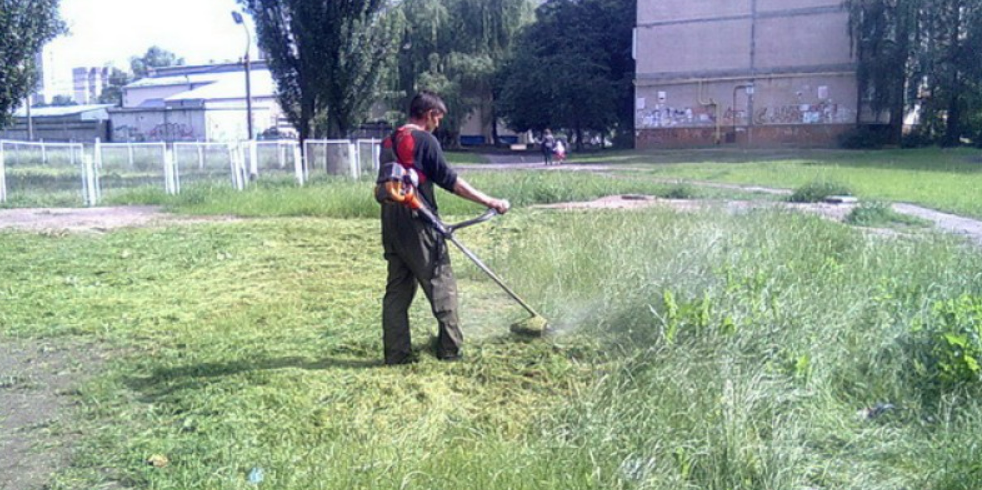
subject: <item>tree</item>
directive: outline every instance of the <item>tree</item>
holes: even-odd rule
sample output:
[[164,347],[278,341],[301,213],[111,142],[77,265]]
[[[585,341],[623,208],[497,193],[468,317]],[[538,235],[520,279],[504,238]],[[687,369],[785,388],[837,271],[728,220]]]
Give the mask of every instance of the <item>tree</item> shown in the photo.
[[115,104],[117,107],[122,106],[122,88],[132,81],[130,74],[117,68],[113,67],[110,74],[108,84],[98,98],[98,102],[104,104]]
[[[493,102],[497,94],[492,79],[507,57],[521,27],[531,20],[531,4],[529,0],[406,0],[402,4],[404,22],[398,66],[398,89],[401,96],[397,103],[404,107],[417,90],[425,88],[439,93],[448,105],[449,112],[437,135],[450,146],[459,146],[460,127],[478,107],[484,108],[488,119],[481,122],[489,124],[497,120]],[[494,139],[497,139],[495,124],[491,124]]]
[[912,109],[919,108],[920,122],[916,130],[921,140],[950,146],[960,144],[962,138],[975,138],[977,144],[982,144],[982,88],[982,3],[978,0],[846,0],[851,16],[850,26],[859,65],[858,70],[860,106],[868,106],[876,112],[889,111],[892,140],[898,141],[902,135],[904,115]]
[[70,106],[79,105],[71,96],[61,95],[55,95],[49,104],[50,107]]
[[312,123],[318,114],[325,125],[317,131],[331,138],[346,137],[377,99],[383,68],[394,55],[395,39],[390,34],[392,21],[386,0],[240,0],[255,21],[259,46],[268,54],[267,61],[277,85],[277,95],[283,109],[303,140],[307,139],[314,129]]
[[612,0],[549,0],[537,9],[535,22],[527,27],[517,44],[514,56],[499,77],[500,89],[499,109],[514,130],[541,130],[547,127],[565,128],[574,133],[577,146],[581,148],[585,131],[629,133],[633,136],[633,113],[631,83],[633,79],[633,64],[630,60],[631,42],[635,3]]
[[59,0],[0,0],[0,129],[9,123],[13,112],[34,89],[37,82],[37,70],[35,59],[45,44],[64,31],[64,25],[58,16]]
[[151,46],[143,56],[134,56],[130,58],[131,70],[135,79],[139,79],[147,77],[152,68],[158,68],[185,65],[184,58],[180,58],[175,54],[158,46]]

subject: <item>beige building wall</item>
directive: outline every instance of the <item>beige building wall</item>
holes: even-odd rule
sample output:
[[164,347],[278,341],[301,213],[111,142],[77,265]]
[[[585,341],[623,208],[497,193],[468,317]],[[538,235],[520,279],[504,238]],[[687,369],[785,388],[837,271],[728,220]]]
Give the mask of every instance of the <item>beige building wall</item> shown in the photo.
[[829,146],[835,144],[836,136],[856,122],[857,84],[848,28],[849,16],[839,0],[638,0],[638,23],[635,36],[636,78],[636,140],[639,147],[699,146],[735,144],[759,146]]

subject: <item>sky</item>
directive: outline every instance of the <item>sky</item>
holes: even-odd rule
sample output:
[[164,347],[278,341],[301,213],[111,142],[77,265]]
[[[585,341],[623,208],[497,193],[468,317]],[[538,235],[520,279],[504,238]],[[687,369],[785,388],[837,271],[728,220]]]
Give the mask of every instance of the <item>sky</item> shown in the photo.
[[[128,70],[130,57],[144,54],[149,47],[156,45],[183,57],[188,64],[206,63],[210,61],[238,61],[246,49],[246,35],[242,26],[234,23],[230,11],[240,9],[235,0],[61,0],[60,12],[69,29],[69,33],[54,40],[46,47],[44,57],[46,75],[60,85],[71,84],[71,68],[83,66],[103,66],[109,64]],[[246,17],[252,37],[255,33],[250,20]],[[251,55],[256,56],[254,40]]]

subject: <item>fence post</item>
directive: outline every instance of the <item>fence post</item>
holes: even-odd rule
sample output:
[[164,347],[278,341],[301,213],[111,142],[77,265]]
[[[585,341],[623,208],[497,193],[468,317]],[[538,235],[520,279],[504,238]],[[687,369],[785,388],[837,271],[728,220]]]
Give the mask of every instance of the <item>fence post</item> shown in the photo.
[[97,190],[98,186],[97,181],[97,176],[94,164],[93,163],[93,159],[84,154],[82,155],[83,169],[83,177],[84,191],[86,203],[87,206],[94,206],[98,204],[99,198]]
[[174,157],[173,152],[165,147],[164,150],[164,157],[163,161],[165,182],[165,189],[168,194],[176,195],[178,192],[174,162]]
[[7,198],[7,193],[5,171],[5,155],[2,141],[0,141],[0,203],[6,202]]
[[294,166],[295,175],[297,179],[298,185],[303,186],[304,184],[304,166],[302,158],[302,154],[301,149],[299,144],[294,144],[296,145],[292,145]]
[[204,146],[198,142],[196,145],[197,149],[199,168],[199,170],[204,170],[204,166],[205,162],[204,157]]
[[134,155],[134,151],[133,146],[131,142],[127,141],[128,159],[128,161],[130,169],[135,169]]
[[48,163],[47,160],[46,146],[43,139],[40,140],[40,141],[42,157],[42,164],[46,165]]
[[257,179],[259,175],[258,148],[256,140],[248,140],[249,150],[249,180],[253,181]]
[[360,162],[358,158],[358,154],[357,145],[349,141],[348,146],[349,167],[351,173],[351,177],[356,180],[360,177]]
[[382,146],[380,141],[376,142],[376,141],[373,137],[372,142],[372,164],[373,172],[377,173],[379,169],[380,155]]

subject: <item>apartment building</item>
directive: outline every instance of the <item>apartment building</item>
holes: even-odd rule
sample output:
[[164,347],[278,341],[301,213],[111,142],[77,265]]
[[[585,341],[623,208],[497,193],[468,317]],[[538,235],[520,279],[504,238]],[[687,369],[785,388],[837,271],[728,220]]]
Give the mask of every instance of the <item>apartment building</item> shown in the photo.
[[834,146],[839,135],[856,124],[859,110],[856,65],[849,32],[849,15],[841,0],[639,0],[635,37],[636,79],[636,143],[638,148],[727,146],[776,147]]

